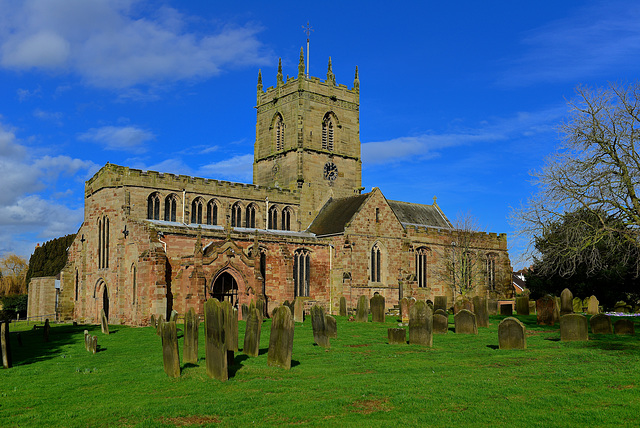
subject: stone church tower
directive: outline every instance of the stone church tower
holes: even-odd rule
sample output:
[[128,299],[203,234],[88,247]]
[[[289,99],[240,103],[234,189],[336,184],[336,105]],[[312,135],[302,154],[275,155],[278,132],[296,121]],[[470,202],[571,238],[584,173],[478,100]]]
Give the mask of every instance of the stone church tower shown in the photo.
[[352,90],[343,85],[337,85],[330,60],[326,80],[306,76],[302,49],[301,48],[297,79],[283,79],[281,62],[279,66],[276,86],[263,91],[262,76],[258,76],[256,137],[254,153],[254,185],[276,187],[300,192],[300,203],[299,220],[302,230],[306,229],[328,199],[352,196],[361,192],[361,161],[359,131],[359,82],[357,68]]

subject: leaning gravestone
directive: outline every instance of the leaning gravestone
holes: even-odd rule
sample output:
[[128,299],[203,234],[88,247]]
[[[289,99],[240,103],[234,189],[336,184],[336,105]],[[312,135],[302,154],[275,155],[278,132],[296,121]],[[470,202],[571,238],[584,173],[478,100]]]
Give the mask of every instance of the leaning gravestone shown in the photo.
[[583,300],[578,297],[574,297],[572,301],[572,307],[573,313],[582,313],[583,302],[581,301]]
[[537,325],[554,325],[554,311],[556,306],[554,297],[547,295],[536,301]]
[[156,334],[159,336],[161,336],[161,328],[165,321],[164,320],[164,316],[162,315],[160,315],[157,320],[156,329]]
[[477,326],[476,317],[474,313],[465,309],[461,309],[454,317],[455,327],[455,334],[478,334]]
[[431,307],[422,301],[416,301],[416,302],[411,309],[409,324],[409,343],[428,346],[432,346],[433,340],[433,313]]
[[448,316],[441,313],[439,308],[438,312],[434,314],[433,319],[433,334],[448,334]]
[[566,287],[561,293],[560,300],[560,316],[568,314],[573,313],[573,295],[571,291]]
[[598,314],[591,317],[589,321],[590,326],[592,334],[613,334],[613,329],[611,319],[608,315],[602,314]]
[[616,335],[635,335],[634,327],[634,323],[631,319],[623,318],[617,320],[614,324],[614,330]]
[[293,345],[294,329],[294,320],[288,307],[280,306],[273,317],[269,342],[268,359],[268,365],[280,367],[289,370],[291,367],[291,361]]
[[513,313],[513,305],[510,303],[506,304],[500,304],[500,315],[506,315],[511,316]]
[[50,326],[49,319],[46,319],[45,322],[43,330],[43,334],[44,342],[49,342],[50,330]]
[[109,331],[108,322],[104,309],[101,312],[101,330],[103,334],[109,335]]
[[388,343],[391,344],[406,344],[406,330],[403,328],[389,328],[388,331]]
[[180,377],[180,368],[178,344],[177,334],[177,330],[175,321],[170,321],[163,324],[162,331],[163,362],[165,373],[170,377]]
[[409,300],[405,297],[400,300],[399,304],[400,308],[401,322],[404,323],[408,323],[409,321]]
[[[230,301],[224,301],[220,303],[224,310],[225,318],[224,324],[225,328],[225,340],[226,348],[228,352],[233,352],[238,350],[238,328],[237,313],[231,305]],[[231,356],[231,361],[233,361],[233,357]]]
[[476,295],[473,299],[473,303],[478,327],[489,327],[489,320],[487,299]]
[[568,314],[560,317],[560,325],[561,341],[584,341],[588,340],[588,327],[587,318],[580,314]]
[[256,307],[259,311],[262,317],[264,318],[265,312],[265,304],[264,300],[260,299],[258,299],[256,303]]
[[524,324],[517,319],[509,316],[501,321],[498,327],[499,349],[526,349],[526,330]]
[[370,300],[370,305],[372,316],[372,322],[380,322],[385,323],[385,298],[379,294],[375,294]]
[[362,295],[358,300],[356,316],[355,320],[358,322],[368,322],[368,301],[366,296]]
[[498,313],[498,301],[495,299],[489,299],[488,302],[488,307],[489,315],[497,315]]
[[325,315],[325,324],[328,338],[337,338],[337,322],[336,318],[330,315]]
[[447,296],[435,296],[434,299],[434,313],[439,309],[441,309],[445,311],[445,313],[448,309],[447,304],[448,306]]
[[518,296],[520,297],[516,297],[516,311],[517,315],[524,315],[528,316],[529,314],[529,300],[528,296]]
[[313,334],[315,343],[320,346],[324,348],[330,347],[330,341],[327,333],[325,319],[324,310],[321,306],[315,305],[311,308],[311,318]]
[[172,310],[170,314],[169,322],[177,322],[178,314],[179,313],[175,310]]
[[150,326],[154,327],[155,329],[156,325],[156,319],[154,314],[152,314],[150,318]]
[[259,354],[259,351],[261,328],[262,323],[258,312],[256,308],[252,308],[247,317],[245,331],[243,351],[245,354],[256,358]]
[[294,302],[294,309],[293,316],[294,322],[302,323],[304,320],[304,302],[301,298],[296,298]]
[[242,319],[245,321],[246,321],[248,316],[249,316],[249,306],[245,303],[244,302],[241,306]]
[[192,306],[185,315],[184,332],[183,357],[184,363],[197,364],[198,358],[198,345],[199,323],[199,318],[196,314],[194,309]]
[[597,298],[593,295],[589,298],[587,313],[591,315],[594,315],[599,313],[599,302]]
[[92,339],[90,346],[90,351],[94,354],[98,353],[97,352],[97,344],[98,338],[95,334],[94,336],[93,334]]
[[12,359],[10,341],[9,321],[5,321],[0,323],[0,352],[2,360],[2,364],[4,369],[8,369],[12,367]]
[[340,299],[340,304],[339,315],[342,316],[347,316],[347,310],[346,299],[343,295]]
[[205,341],[206,363],[206,371],[208,376],[222,381],[228,380],[228,367],[226,343],[225,330],[225,312],[224,308],[216,298],[210,298],[205,304]]

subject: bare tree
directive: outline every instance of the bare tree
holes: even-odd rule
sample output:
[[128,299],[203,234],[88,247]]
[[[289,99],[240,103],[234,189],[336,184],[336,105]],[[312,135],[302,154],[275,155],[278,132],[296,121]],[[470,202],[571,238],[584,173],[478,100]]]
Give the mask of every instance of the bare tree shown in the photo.
[[28,265],[27,261],[23,258],[14,254],[9,254],[0,260],[0,269],[2,273],[0,276],[0,295],[26,294],[27,290],[26,281],[26,276]]
[[[545,263],[541,268],[548,274],[557,274],[568,276],[574,273],[579,259],[584,263],[586,254],[587,269],[592,272],[606,268],[602,253],[596,250],[605,240],[610,250],[620,252],[633,266],[638,274],[640,266],[635,251],[623,251],[630,245],[637,247],[640,222],[640,200],[638,193],[640,182],[640,156],[637,151],[640,138],[640,82],[628,86],[612,85],[606,88],[593,89],[581,86],[576,89],[576,98],[569,102],[570,112],[569,119],[560,126],[563,137],[562,142],[556,153],[547,158],[545,167],[533,173],[539,191],[522,208],[512,211],[512,220],[519,233],[529,237],[532,244],[544,237],[551,225],[565,223],[565,213],[585,211],[597,222],[589,224],[578,221],[574,223],[574,229],[566,232],[563,240],[558,242],[554,249],[558,263]],[[529,247],[529,254],[534,255],[535,251],[533,245]]]

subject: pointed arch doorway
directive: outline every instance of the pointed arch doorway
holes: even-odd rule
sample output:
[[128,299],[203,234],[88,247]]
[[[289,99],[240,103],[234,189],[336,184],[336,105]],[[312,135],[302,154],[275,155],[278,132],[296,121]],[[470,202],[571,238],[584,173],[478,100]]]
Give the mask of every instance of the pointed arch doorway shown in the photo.
[[238,303],[238,284],[234,276],[227,271],[225,271],[215,277],[210,286],[208,291],[209,297],[218,299],[220,302],[225,300],[230,302],[232,307],[237,307]]

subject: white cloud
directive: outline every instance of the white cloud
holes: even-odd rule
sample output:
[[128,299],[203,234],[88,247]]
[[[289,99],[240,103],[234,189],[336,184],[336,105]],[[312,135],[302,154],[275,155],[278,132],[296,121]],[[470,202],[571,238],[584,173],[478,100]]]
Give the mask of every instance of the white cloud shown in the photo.
[[132,152],[139,153],[146,151],[145,143],[154,139],[156,135],[148,131],[132,126],[119,127],[109,126],[99,128],[93,128],[84,133],[79,135],[78,138],[83,141],[89,141],[98,143],[108,150],[124,150]]
[[38,108],[33,113],[34,117],[39,118],[39,119],[52,122],[59,126],[63,125],[62,124],[62,120],[63,114],[60,112],[50,112],[42,110]]
[[215,179],[223,179],[242,182],[251,182],[252,180],[254,155],[248,154],[246,155],[241,155],[228,159],[208,164],[200,168],[200,173]]
[[193,20],[168,7],[162,7],[154,17],[136,16],[138,1],[80,0],[28,0],[23,2],[3,2],[3,13],[7,18],[1,21],[7,28],[0,30],[0,65],[12,69],[29,69],[34,68],[57,71],[68,70],[80,76],[93,86],[123,89],[142,84],[153,84],[211,77],[227,67],[264,64],[269,59],[256,35],[262,29],[255,25],[225,26],[214,33],[206,34],[184,32],[185,22]]

